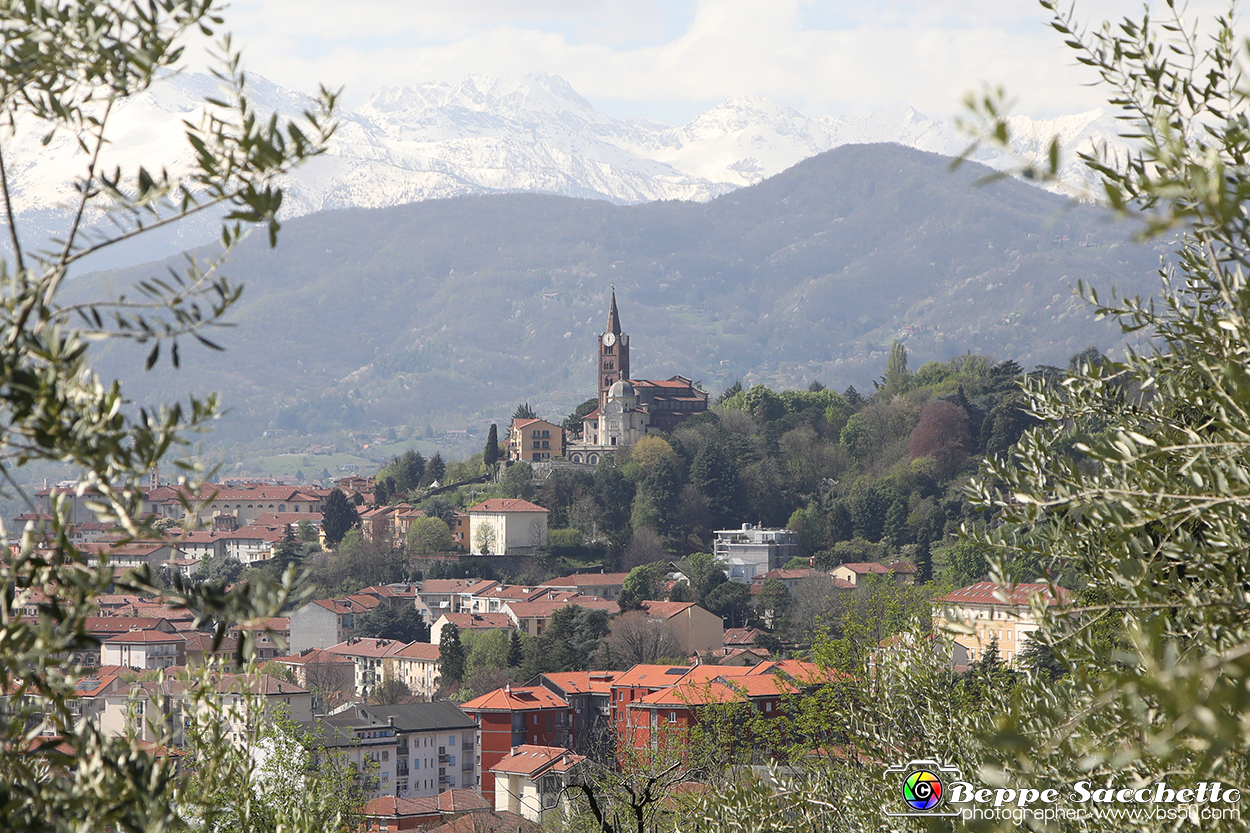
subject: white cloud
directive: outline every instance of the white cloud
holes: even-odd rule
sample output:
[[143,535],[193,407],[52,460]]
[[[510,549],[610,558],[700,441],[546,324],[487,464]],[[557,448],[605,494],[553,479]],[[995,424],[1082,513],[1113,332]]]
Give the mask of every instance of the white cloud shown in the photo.
[[[1094,79],[1077,68],[1061,37],[1047,26],[1047,13],[1035,3],[994,0],[887,0],[881,3],[835,0],[464,0],[453,3],[404,0],[362,0],[349,7],[327,0],[258,0],[234,4],[226,20],[246,49],[245,65],[282,85],[310,91],[320,82],[347,85],[349,101],[357,101],[378,87],[432,80],[454,82],[472,73],[514,76],[540,71],[563,75],[590,101],[613,101],[613,115],[696,114],[710,102],[743,92],[769,96],[814,114],[872,110],[908,104],[932,116],[947,116],[957,111],[965,93],[985,83],[1002,84],[1020,100],[1019,111],[1041,116],[1077,111],[1101,104],[1103,94],[1080,85]],[[1091,21],[1139,13],[1137,0],[1092,0],[1077,11]],[[1194,15],[1208,16],[1224,7],[1215,0],[1198,0],[1189,6]]]

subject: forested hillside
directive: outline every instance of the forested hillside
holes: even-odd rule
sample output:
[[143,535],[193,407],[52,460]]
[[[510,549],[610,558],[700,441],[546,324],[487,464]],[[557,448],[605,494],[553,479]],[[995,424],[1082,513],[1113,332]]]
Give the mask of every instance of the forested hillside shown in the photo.
[[[1071,207],[1055,196],[1011,180],[973,187],[988,170],[971,165],[951,174],[947,158],[891,145],[844,146],[707,204],[668,202],[629,206],[548,196],[510,195],[431,201],[388,209],[329,212],[290,222],[278,251],[256,238],[240,249],[227,268],[248,287],[231,329],[214,334],[225,354],[184,345],[180,374],[159,368],[136,379],[136,392],[177,389],[219,390],[230,410],[212,442],[250,441],[269,430],[269,443],[298,446],[319,439],[394,431],[401,440],[425,429],[476,427],[504,418],[517,401],[528,400],[545,417],[566,413],[593,391],[592,351],[605,315],[608,288],[616,285],[624,327],[632,335],[634,375],[661,378],[683,372],[717,393],[737,379],[781,389],[803,387],[816,378],[836,389],[871,386],[895,337],[903,338],[916,364],[969,352],[1032,364],[1059,363],[1091,342],[1110,350],[1120,334],[1092,321],[1070,289],[1080,279],[1148,294],[1154,291],[1158,251],[1126,242],[1128,230],[1108,223],[1099,209]],[[115,350],[104,363],[108,372],[124,373],[127,350]],[[140,275],[133,272],[91,278],[119,286]]]

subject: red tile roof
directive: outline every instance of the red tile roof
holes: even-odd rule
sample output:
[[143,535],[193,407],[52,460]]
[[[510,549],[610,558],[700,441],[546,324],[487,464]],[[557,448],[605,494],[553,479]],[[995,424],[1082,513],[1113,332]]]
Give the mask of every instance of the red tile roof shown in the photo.
[[514,629],[515,625],[511,618],[505,613],[500,612],[492,613],[480,613],[459,612],[441,614],[450,622],[456,625],[461,631],[476,629]]
[[529,687],[508,687],[493,690],[459,706],[464,711],[525,711],[541,709],[569,708],[568,703],[550,691],[539,686]]
[[659,618],[670,619],[680,614],[685,612],[690,608],[697,607],[693,602],[677,602],[643,601],[642,605],[650,616]]
[[156,630],[149,629],[145,630],[127,631],[101,641],[106,644],[162,644],[171,643],[182,644],[186,641],[181,633],[166,633]]
[[545,581],[542,586],[557,587],[576,586],[580,587],[599,586],[609,586],[623,583],[624,579],[629,575],[626,571],[619,573],[596,573],[574,574]]
[[526,602],[506,602],[504,606],[509,609],[518,620],[529,619],[549,618],[557,611],[569,606],[576,606],[592,610],[604,610],[614,613],[619,611],[619,603],[591,597],[578,596],[573,598]]
[[614,681],[613,687],[666,687],[676,684],[679,679],[691,670],[691,666],[670,666],[650,664],[637,664]]
[[427,579],[421,585],[421,593],[426,594],[443,594],[454,593],[475,595],[499,583],[493,580],[477,579]]
[[542,676],[568,694],[575,694],[596,693],[605,694],[610,693],[613,681],[622,673],[614,671],[573,671],[565,672],[544,673]]
[[511,753],[490,769],[490,771],[522,775],[531,777],[548,771],[557,772],[564,772],[587,758],[563,748],[533,745],[520,745]]
[[550,512],[545,508],[521,499],[490,499],[469,508],[467,513],[482,512]]
[[766,573],[761,577],[764,579],[793,580],[817,577],[827,575],[825,571],[810,568],[792,569],[786,569],[782,568],[773,570]]
[[373,657],[378,658],[392,656],[409,644],[396,640],[369,638],[354,638],[344,642],[337,644],[326,649],[328,651],[350,657]]
[[839,567],[846,568],[857,574],[885,574],[891,572],[891,568],[876,562],[853,562],[839,565]]
[[349,663],[353,662],[349,657],[324,649],[309,648],[299,654],[275,658],[275,661],[290,665],[330,664]]
[[746,628],[729,628],[724,631],[722,644],[726,646],[732,646],[749,645],[754,644],[757,637],[763,633],[759,629],[752,627]]
[[960,589],[937,600],[953,604],[975,604],[1027,606],[1034,595],[1040,595],[1048,605],[1055,605],[1061,602],[1066,603],[1070,597],[1070,591],[1061,587],[1056,587],[1059,597],[1058,601],[1052,596],[1050,586],[1042,583],[1022,583],[1006,588],[993,582],[983,581]]
[[419,642],[412,642],[390,655],[395,658],[416,659],[434,661],[440,660],[440,647],[429,643]]

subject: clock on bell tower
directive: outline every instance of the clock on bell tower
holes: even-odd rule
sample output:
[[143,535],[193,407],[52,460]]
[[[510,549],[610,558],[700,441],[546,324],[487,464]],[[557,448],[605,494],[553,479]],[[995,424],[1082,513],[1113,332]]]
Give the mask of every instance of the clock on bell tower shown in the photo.
[[599,382],[599,390],[598,403],[600,408],[604,407],[609,388],[616,382],[623,379],[629,379],[629,336],[622,333],[613,286],[607,325],[604,333],[600,335],[597,362],[597,374]]

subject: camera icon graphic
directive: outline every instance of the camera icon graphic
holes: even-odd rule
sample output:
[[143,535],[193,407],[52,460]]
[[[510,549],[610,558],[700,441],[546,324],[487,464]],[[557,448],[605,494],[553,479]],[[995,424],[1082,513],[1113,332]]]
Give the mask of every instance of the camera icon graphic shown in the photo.
[[914,759],[904,764],[889,767],[885,771],[885,778],[897,777],[900,783],[901,807],[893,805],[896,809],[884,809],[886,816],[958,816],[958,811],[943,811],[949,785],[962,779],[961,772],[958,767],[946,765],[934,760]]

